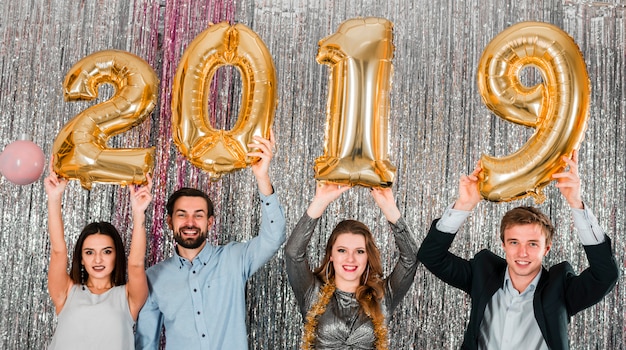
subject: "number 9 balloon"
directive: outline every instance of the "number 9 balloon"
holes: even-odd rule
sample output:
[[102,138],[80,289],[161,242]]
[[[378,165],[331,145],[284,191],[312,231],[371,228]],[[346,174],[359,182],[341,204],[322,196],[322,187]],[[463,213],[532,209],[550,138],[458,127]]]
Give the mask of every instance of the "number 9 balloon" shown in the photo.
[[[561,158],[564,154],[570,156],[583,140],[588,117],[590,85],[583,57],[578,47],[571,37],[560,29],[550,24],[534,22],[523,22],[512,26],[502,32],[491,41],[485,49],[479,63],[478,72],[478,86],[484,102],[495,114],[508,121],[537,129],[530,139],[515,153],[499,158],[486,155],[481,156],[482,168],[480,190],[483,197],[491,201],[510,201],[529,195],[539,204],[546,198],[542,190],[551,180],[552,174],[561,171],[566,165]],[[542,82],[532,87],[525,87],[519,80],[520,71],[527,66],[535,66],[542,74]]]
[[154,147],[148,148],[111,149],[106,144],[110,137],[124,132],[141,123],[151,112],[156,104],[158,87],[158,80],[156,74],[150,65],[139,57],[123,51],[107,50],[89,55],[74,65],[67,74],[64,83],[66,100],[92,100],[98,96],[98,84],[111,83],[116,89],[114,96],[109,100],[88,108],[68,122],[58,134],[52,149],[54,157],[53,169],[60,176],[72,179],[79,179],[84,189],[90,189],[93,182],[110,183],[125,185],[133,183],[140,184],[146,181],[145,174],[153,169]]

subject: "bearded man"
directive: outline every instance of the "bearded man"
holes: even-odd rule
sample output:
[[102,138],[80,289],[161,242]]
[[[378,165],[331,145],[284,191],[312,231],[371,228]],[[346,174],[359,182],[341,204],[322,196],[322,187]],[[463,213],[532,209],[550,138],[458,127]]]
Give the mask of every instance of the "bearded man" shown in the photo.
[[261,204],[262,218],[258,235],[246,242],[231,242],[225,245],[207,245],[207,233],[214,222],[213,203],[203,191],[190,188],[181,188],[170,196],[166,206],[168,227],[172,230],[176,244],[175,255],[147,269],[150,294],[138,317],[135,344],[136,349],[160,349],[162,327],[165,326],[166,349],[248,349],[246,320],[245,284],[248,279],[275,254],[285,240],[285,220],[283,211],[270,180],[268,171],[274,143],[273,132],[270,139],[256,138],[258,144],[248,145],[259,150],[247,154],[260,159],[251,167],[257,182]]

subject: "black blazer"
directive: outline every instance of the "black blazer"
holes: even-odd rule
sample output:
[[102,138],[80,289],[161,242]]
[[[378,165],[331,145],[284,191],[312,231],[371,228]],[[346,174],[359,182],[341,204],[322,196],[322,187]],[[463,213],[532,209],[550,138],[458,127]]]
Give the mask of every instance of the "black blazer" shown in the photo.
[[[544,268],[535,293],[533,303],[535,319],[549,348],[554,350],[569,349],[567,330],[570,317],[578,312],[599,302],[614,286],[618,278],[618,268],[612,252],[610,240],[608,236],[602,244],[584,247],[590,266],[577,276],[568,262],[561,262],[548,270]],[[418,258],[426,268],[443,281],[470,294],[472,305],[469,322],[465,333],[462,349],[477,349],[479,330],[486,306],[498,289],[502,287],[507,264],[505,260],[486,249],[479,252],[469,261],[456,256],[448,251],[456,235],[441,232],[436,229],[437,219],[432,225],[418,252]]]

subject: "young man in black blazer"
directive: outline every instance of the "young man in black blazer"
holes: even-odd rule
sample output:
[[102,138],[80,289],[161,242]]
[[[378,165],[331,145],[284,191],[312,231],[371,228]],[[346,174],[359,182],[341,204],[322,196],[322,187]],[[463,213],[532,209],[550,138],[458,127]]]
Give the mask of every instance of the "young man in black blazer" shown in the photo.
[[550,251],[554,229],[548,218],[535,207],[518,207],[506,213],[502,220],[500,236],[505,254],[503,259],[485,248],[468,261],[452,254],[448,250],[459,228],[470,213],[482,199],[478,186],[478,176],[482,170],[479,163],[471,175],[461,177],[459,187],[459,197],[453,205],[447,208],[442,218],[435,220],[418,253],[419,260],[441,280],[470,294],[472,305],[469,322],[465,333],[462,349],[569,349],[567,330],[570,317],[578,312],[599,302],[614,286],[618,277],[618,270],[611,247],[611,241],[599,225],[594,215],[582,202],[580,180],[578,172],[578,154],[575,150],[571,158],[563,157],[570,169],[553,175],[557,181],[556,186],[571,207],[575,226],[589,262],[589,267],[577,276],[568,262],[562,262],[548,269],[542,267],[543,257]]

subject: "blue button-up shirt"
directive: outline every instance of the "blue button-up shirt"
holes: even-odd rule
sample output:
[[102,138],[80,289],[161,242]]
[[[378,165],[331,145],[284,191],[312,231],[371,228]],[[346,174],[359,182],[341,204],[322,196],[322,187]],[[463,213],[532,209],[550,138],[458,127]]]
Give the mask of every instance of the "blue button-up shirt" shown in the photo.
[[191,262],[177,254],[147,270],[150,294],[138,317],[135,349],[159,349],[161,326],[165,326],[166,349],[186,350],[197,349],[247,349],[245,286],[247,279],[273,256],[286,239],[284,214],[276,194],[265,196],[261,194],[262,217],[259,235],[246,242],[232,242],[223,246],[214,246],[207,244]]
[[506,268],[503,286],[492,297],[485,310],[484,318],[481,324],[478,349],[524,349],[549,350],[534,316],[533,299],[542,271],[538,273],[525,290],[521,293],[514,288],[510,278],[509,270]]

